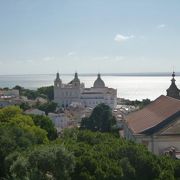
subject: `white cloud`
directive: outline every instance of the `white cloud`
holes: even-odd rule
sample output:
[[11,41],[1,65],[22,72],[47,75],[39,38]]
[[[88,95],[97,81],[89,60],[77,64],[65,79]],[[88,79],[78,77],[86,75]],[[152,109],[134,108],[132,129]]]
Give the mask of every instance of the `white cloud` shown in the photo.
[[29,59],[24,62],[30,63],[34,63],[34,60],[30,59]]
[[30,63],[34,63],[34,60],[30,59],[21,59],[13,61],[18,64]]
[[125,59],[125,57],[123,56],[117,56],[114,58],[116,61],[120,61]]
[[50,56],[46,56],[48,57],[44,57],[42,60],[46,62],[48,62],[56,59],[54,58],[56,57]]
[[68,57],[73,56],[77,54],[75,51],[71,51],[70,53],[69,51],[67,55]]
[[125,56],[101,56],[103,57],[100,56],[98,57],[93,57],[92,60],[97,61],[110,62],[116,61],[120,61],[125,59]]
[[140,35],[139,38],[143,40],[146,39],[147,39],[147,37],[143,35]]
[[129,40],[134,38],[136,36],[133,35],[125,36],[121,34],[117,34],[114,39],[115,41],[121,43]]
[[104,56],[100,57],[95,57],[92,59],[96,61],[103,60],[108,60],[110,58],[107,56]]
[[160,24],[156,26],[158,27],[156,28],[160,29],[164,28],[168,25],[164,24]]

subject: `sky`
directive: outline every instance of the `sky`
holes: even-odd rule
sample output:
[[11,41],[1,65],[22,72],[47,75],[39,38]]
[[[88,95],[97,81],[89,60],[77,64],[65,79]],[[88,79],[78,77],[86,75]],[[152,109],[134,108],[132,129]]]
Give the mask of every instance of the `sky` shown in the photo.
[[151,72],[170,72],[174,69],[176,72],[180,72],[180,0],[0,0],[0,74],[44,74],[60,72],[61,73],[73,73],[77,71],[79,73],[128,73]]

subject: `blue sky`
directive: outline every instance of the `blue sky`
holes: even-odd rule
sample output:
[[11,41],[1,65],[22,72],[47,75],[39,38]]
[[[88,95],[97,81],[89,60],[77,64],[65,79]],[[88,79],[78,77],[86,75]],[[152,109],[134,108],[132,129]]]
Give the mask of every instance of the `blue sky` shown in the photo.
[[73,73],[77,71],[80,73],[113,73],[146,72],[168,72],[175,68],[175,71],[180,71],[180,0],[0,0],[0,74],[11,74],[54,73],[58,71],[61,73]]

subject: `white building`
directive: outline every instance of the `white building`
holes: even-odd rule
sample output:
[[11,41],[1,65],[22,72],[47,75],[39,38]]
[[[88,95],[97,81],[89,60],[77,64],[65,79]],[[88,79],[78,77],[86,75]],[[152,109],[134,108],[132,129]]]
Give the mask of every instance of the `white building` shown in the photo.
[[85,88],[85,86],[82,82],[81,84],[77,74],[76,72],[74,78],[70,83],[66,84],[63,84],[62,81],[59,76],[58,72],[55,80],[54,83],[54,101],[60,105],[66,107],[72,104],[73,103],[80,103],[84,106],[93,108],[97,105],[101,103],[104,103],[108,105],[113,109],[116,107],[117,103],[117,90],[115,89],[106,87],[104,82],[101,78],[100,74],[98,74],[98,76],[94,83],[93,87],[89,88]]
[[12,98],[19,97],[19,90],[13,89],[9,89],[7,90],[0,90],[0,98],[4,99],[7,98],[5,99],[9,98]]
[[29,109],[27,110],[23,113],[30,115],[30,114],[33,115],[45,115],[45,112],[38,109]]
[[67,128],[70,124],[70,120],[64,113],[58,114],[52,113],[48,113],[48,117],[51,119],[55,126],[58,132],[61,132],[62,129]]

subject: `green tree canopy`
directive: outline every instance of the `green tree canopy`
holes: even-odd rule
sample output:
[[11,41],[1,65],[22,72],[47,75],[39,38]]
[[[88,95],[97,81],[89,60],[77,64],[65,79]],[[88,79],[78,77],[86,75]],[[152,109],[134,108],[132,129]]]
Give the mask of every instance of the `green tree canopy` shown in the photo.
[[[98,179],[105,180],[109,179],[116,180],[122,179],[123,180],[147,180],[158,179],[163,180],[176,179],[180,179],[180,162],[169,157],[165,156],[156,156],[150,152],[142,145],[131,142],[121,138],[114,132],[103,132],[106,130],[112,130],[108,128],[103,129],[105,125],[99,126],[101,125],[100,121],[107,117],[114,117],[108,113],[110,112],[101,113],[104,109],[108,111],[109,107],[106,107],[94,110],[91,116],[94,121],[98,120],[93,128],[93,131],[88,130],[70,129],[64,130],[61,136],[52,141],[48,140],[47,135],[50,138],[54,131],[51,122],[45,117],[24,115],[20,108],[12,106],[6,108],[0,109],[0,179],[11,179],[20,180],[38,179],[42,180],[51,179],[55,180],[64,179],[80,180]],[[99,115],[104,118],[98,118],[98,113]]]
[[45,95],[49,100],[53,100],[54,98],[54,87],[52,86],[48,86],[46,87],[42,87],[37,89],[37,92],[42,95]]
[[57,138],[57,132],[55,127],[54,126],[54,125],[52,121],[49,117],[40,115],[31,115],[32,118],[36,126],[38,126],[43,129],[47,131],[48,135],[48,138],[51,140],[53,140]]
[[57,107],[57,103],[53,102],[49,102],[42,104],[38,106],[38,110],[39,109],[43,111],[45,111],[46,115],[50,112],[55,112],[55,111]]
[[0,179],[6,175],[5,166],[4,161],[5,163],[5,158],[10,154],[16,151],[21,151],[25,150],[29,147],[33,146],[37,144],[41,144],[48,143],[47,132],[39,127],[35,125],[31,117],[27,115],[22,114],[22,110],[19,108],[15,106],[12,106],[1,109],[0,110]]
[[180,178],[180,176],[178,171],[180,167],[178,161],[174,161],[174,160],[164,156],[163,157],[154,155],[150,152],[142,145],[136,144],[132,142],[127,141],[118,137],[111,133],[106,133],[94,132],[85,130],[81,130],[81,131],[73,129],[74,130],[66,130],[63,134],[62,138],[58,139],[58,143],[65,145],[66,148],[74,154],[76,164],[75,169],[71,176],[73,180],[79,179],[83,180],[92,179],[115,179],[130,180],[132,179],[137,180],[168,179],[176,179]]
[[108,132],[112,130],[114,125],[115,125],[116,121],[115,117],[112,115],[112,111],[110,107],[109,106],[102,103],[102,104],[97,105],[93,110],[89,118],[83,118],[81,124],[81,128],[89,129],[93,131],[95,131]]
[[22,156],[22,154],[17,154],[9,156],[6,160],[8,166],[10,176],[14,179],[33,179],[44,180],[53,179],[58,180],[60,179],[65,180],[70,179],[70,176],[73,171],[74,167],[74,159],[73,155],[69,152],[61,145],[58,145],[52,144],[50,145],[46,145],[40,146],[25,152]]

